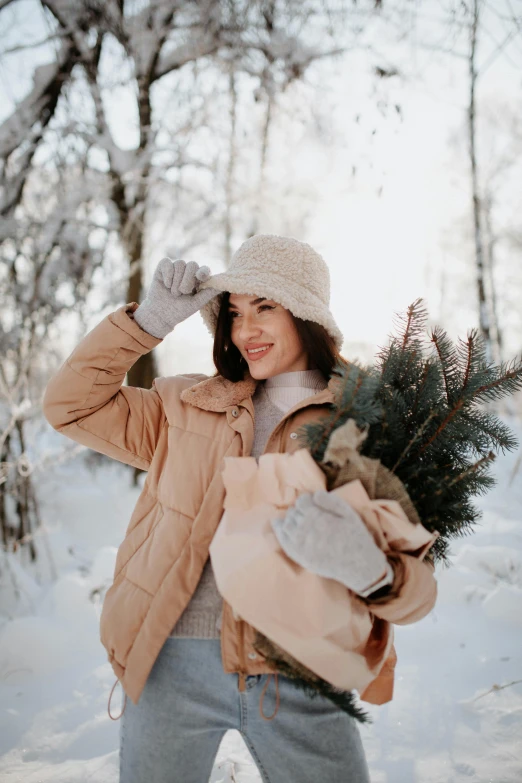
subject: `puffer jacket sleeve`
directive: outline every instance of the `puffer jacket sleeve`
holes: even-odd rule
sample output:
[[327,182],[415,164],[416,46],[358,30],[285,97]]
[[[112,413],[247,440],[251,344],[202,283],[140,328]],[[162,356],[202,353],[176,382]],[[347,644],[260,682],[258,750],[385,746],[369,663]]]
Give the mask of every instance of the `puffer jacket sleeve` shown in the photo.
[[141,329],[129,315],[139,306],[135,303],[129,303],[110,314],[85,336],[47,385],[43,400],[43,411],[46,419],[56,430],[75,441],[117,460],[146,470],[150,465],[165,419],[165,414],[160,396],[153,386],[151,390],[123,386],[126,373],[138,359],[162,342]]

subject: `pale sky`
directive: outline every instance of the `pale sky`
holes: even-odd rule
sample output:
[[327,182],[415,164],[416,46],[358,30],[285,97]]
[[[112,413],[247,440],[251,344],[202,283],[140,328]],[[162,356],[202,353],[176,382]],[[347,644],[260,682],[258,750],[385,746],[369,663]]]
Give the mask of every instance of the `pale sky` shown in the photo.
[[[285,148],[280,154],[295,179],[296,187],[317,189],[316,208],[304,239],[321,253],[331,269],[331,310],[345,337],[344,355],[369,359],[376,347],[385,343],[393,326],[394,314],[402,311],[419,296],[424,298],[433,323],[442,323],[454,339],[477,325],[473,250],[462,235],[466,225],[471,231],[471,200],[466,131],[467,85],[467,64],[456,58],[410,51],[401,57],[406,75],[405,81],[384,84],[385,97],[401,104],[403,121],[379,118],[374,106],[366,56],[347,57],[328,86],[337,107],[332,122],[346,130],[346,144],[334,149],[301,146],[297,155],[289,160]],[[479,84],[478,99],[491,106],[500,92],[502,99],[522,107],[521,72],[500,57],[489,66]],[[192,361],[185,354],[183,342],[195,340],[205,350],[208,334],[196,315],[161,346],[166,366],[176,372],[187,363],[200,367],[201,354]],[[522,306],[501,307],[501,316],[510,326],[505,335],[509,357],[522,350],[520,331]],[[513,269],[516,287],[515,306],[522,292],[521,261],[513,254],[508,267]],[[357,109],[364,113],[363,126],[379,128],[375,136],[368,140],[368,132],[354,130],[353,116]],[[482,60],[487,64],[495,39],[483,45]],[[214,274],[225,268],[217,259],[207,259]],[[512,55],[522,64],[522,39]],[[505,268],[499,289],[511,287]],[[354,161],[362,172],[353,180],[350,172]],[[411,75],[417,65],[421,75]],[[277,149],[272,149],[272,158],[277,158]],[[276,223],[275,233],[284,233]]]

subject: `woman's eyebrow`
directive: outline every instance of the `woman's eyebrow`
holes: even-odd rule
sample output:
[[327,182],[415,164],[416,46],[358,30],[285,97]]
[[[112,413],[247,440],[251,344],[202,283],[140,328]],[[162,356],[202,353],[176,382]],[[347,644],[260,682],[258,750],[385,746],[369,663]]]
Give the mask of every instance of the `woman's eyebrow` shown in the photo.
[[[258,304],[263,301],[267,301],[265,297],[261,297],[250,301],[249,303],[250,305],[254,305]],[[233,309],[231,308],[237,309],[237,307],[231,303],[229,303],[229,309]]]

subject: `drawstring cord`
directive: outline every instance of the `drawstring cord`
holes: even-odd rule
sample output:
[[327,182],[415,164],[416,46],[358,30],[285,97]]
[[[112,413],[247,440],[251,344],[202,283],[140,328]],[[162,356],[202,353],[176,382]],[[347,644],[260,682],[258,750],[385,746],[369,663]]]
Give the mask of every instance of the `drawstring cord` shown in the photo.
[[111,713],[111,702],[114,690],[119,681],[118,677],[113,685],[109,696],[107,708],[110,719],[115,721],[119,720],[122,716],[125,710],[127,702],[127,695],[128,694],[124,693],[124,698],[123,707],[121,713],[115,718]]
[[[261,717],[266,721],[270,721],[274,719],[279,709],[280,703],[280,698],[278,676],[278,672],[274,673],[270,673],[268,676],[260,697],[259,708]],[[276,702],[274,711],[271,716],[266,716],[263,711],[263,702],[272,676],[274,675],[276,692]],[[111,713],[111,703],[115,688],[119,681],[118,677],[112,686],[107,705],[108,714],[111,720],[117,721],[122,717],[125,711],[127,703],[127,695],[124,691],[124,700],[122,710],[118,716],[113,716]]]
[[[275,674],[271,673],[268,676],[261,695],[259,704],[259,708],[260,714],[263,719],[267,721],[273,720],[277,713],[279,709],[280,703],[280,699],[278,677],[277,671]],[[274,712],[271,716],[265,716],[263,710],[263,702],[270,680],[273,675],[275,679],[276,695],[276,704]]]

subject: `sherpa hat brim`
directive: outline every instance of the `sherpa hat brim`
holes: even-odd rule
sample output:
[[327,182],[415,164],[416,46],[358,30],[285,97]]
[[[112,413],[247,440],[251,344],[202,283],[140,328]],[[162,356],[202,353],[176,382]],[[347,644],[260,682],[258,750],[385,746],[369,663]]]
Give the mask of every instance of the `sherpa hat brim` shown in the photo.
[[[299,296],[299,300],[288,289],[288,280],[276,272],[271,271],[268,279],[261,273],[256,274],[255,283],[249,275],[243,275],[238,271],[233,274],[220,273],[211,277],[200,285],[200,289],[212,288],[224,292],[256,296],[262,296],[274,300],[290,311],[295,316],[304,320],[310,320],[322,325],[335,341],[336,347],[340,350],[344,339],[341,331],[330,313],[325,307],[321,300],[310,291],[301,287],[295,289]],[[201,316],[212,336],[215,335],[222,296],[218,295],[200,309]]]

